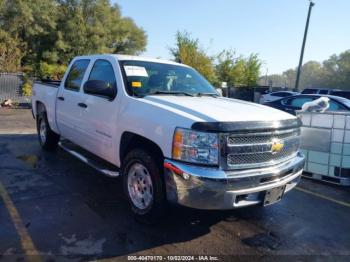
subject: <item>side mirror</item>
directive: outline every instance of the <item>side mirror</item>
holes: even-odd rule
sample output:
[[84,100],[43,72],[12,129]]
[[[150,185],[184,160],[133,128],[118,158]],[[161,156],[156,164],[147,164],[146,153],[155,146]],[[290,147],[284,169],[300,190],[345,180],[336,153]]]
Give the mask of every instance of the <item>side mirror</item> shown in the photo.
[[117,93],[117,90],[115,86],[112,86],[108,83],[104,81],[100,80],[89,80],[84,84],[83,89],[85,93],[99,96],[103,97],[108,98],[111,100],[114,99]]

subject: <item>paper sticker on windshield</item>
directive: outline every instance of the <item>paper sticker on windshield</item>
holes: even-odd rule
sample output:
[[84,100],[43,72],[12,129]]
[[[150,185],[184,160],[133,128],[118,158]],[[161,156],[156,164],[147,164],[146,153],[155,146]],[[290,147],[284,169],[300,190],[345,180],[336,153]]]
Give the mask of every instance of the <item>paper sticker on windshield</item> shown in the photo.
[[133,76],[148,77],[148,74],[145,68],[144,67],[136,66],[124,66],[125,72],[127,76]]

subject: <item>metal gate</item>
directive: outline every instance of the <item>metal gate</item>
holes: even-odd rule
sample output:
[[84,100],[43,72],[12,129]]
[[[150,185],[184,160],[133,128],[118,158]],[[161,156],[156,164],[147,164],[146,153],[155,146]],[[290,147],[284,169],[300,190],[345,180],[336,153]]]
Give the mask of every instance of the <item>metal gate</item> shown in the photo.
[[0,102],[1,102],[6,99],[9,99],[20,102],[28,100],[28,98],[27,98],[22,95],[21,88],[24,82],[23,75],[24,74],[18,73],[0,73]]

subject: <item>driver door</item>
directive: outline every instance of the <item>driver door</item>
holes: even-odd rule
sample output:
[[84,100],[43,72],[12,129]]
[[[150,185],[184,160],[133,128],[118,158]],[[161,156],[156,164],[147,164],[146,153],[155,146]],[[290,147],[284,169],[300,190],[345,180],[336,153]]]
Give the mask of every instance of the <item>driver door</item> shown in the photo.
[[[86,149],[107,160],[113,163],[115,154],[115,149],[113,146],[115,135],[117,132],[118,102],[118,96],[112,99],[84,92],[84,89],[83,91],[80,103],[85,105],[82,110],[81,119],[81,128],[84,133],[83,138],[84,141],[82,146]],[[117,89],[116,68],[115,60],[108,58],[104,58],[102,59],[98,59],[94,61],[88,77],[85,81],[92,80],[100,80],[105,82],[112,88]]]

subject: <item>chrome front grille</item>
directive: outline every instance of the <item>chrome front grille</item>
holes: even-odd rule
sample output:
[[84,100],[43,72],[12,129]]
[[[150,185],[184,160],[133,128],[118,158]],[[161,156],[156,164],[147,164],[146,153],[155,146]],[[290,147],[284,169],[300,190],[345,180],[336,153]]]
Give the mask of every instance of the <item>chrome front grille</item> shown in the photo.
[[[258,134],[246,135],[248,134],[232,134],[228,136],[227,140],[227,144],[230,145],[250,144],[265,143],[271,142],[271,133],[261,133],[260,135]],[[291,129],[283,131],[278,131],[273,134],[273,138],[276,139],[286,139],[297,136],[300,136],[300,129],[296,128],[295,129]]]
[[230,169],[239,169],[263,167],[281,163],[296,156],[299,148],[300,130],[299,128],[294,128],[292,129],[270,131],[270,132],[230,134],[227,136],[226,143],[226,152],[225,156],[227,168]]

